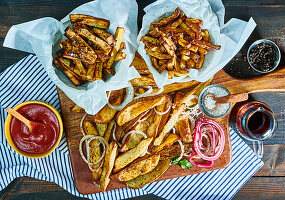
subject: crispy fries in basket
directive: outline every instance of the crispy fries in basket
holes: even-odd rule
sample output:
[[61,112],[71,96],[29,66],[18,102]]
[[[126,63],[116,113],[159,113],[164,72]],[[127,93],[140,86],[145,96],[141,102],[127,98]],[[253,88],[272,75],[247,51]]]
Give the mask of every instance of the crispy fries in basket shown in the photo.
[[[190,68],[198,69],[202,68],[204,62],[205,56],[209,50],[219,50],[221,46],[212,44],[208,30],[202,30],[203,21],[199,19],[188,18],[179,8],[176,8],[173,14],[158,21],[150,24],[150,29],[147,35],[141,37],[141,41],[145,44],[145,50],[151,57],[153,67],[161,74],[164,70],[168,70],[168,79],[175,77],[183,76],[188,74]],[[163,62],[159,61],[163,60]]]
[[77,86],[84,84],[88,81],[92,82],[97,80],[106,79],[106,74],[115,75],[115,71],[113,67],[114,62],[118,62],[126,58],[126,54],[120,51],[124,50],[126,46],[123,40],[125,29],[121,27],[118,27],[114,36],[106,30],[111,26],[109,20],[80,14],[70,14],[70,22],[72,23],[72,27],[67,27],[65,31],[65,35],[68,39],[62,40],[59,44],[61,50],[57,52],[57,57],[54,61],[54,65],[61,70],[72,83]]

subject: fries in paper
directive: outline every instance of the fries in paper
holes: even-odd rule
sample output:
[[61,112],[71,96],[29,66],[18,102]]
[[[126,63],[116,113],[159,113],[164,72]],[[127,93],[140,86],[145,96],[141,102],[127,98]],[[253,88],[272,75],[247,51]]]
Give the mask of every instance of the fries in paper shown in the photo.
[[201,28],[203,21],[199,19],[188,18],[179,8],[176,8],[173,14],[158,21],[150,24],[150,29],[147,35],[141,37],[141,41],[145,44],[145,50],[151,57],[153,67],[157,69],[159,73],[161,73],[166,70],[168,71],[168,79],[187,75],[190,68],[198,69],[202,68],[204,62],[205,56],[209,50],[219,50],[221,47],[212,43],[210,37],[208,30],[202,30]]

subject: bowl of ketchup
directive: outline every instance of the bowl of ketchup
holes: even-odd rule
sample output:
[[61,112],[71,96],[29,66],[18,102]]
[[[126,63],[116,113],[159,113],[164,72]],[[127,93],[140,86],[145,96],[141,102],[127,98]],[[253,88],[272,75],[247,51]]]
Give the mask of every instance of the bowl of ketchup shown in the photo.
[[63,132],[63,125],[61,117],[57,110],[52,106],[44,102],[38,101],[27,101],[29,102],[24,102],[16,106],[14,109],[26,118],[31,121],[39,122],[45,125],[47,127],[44,129],[36,129],[31,132],[27,126],[22,122],[9,114],[8,115],[5,121],[4,129],[6,138],[11,147],[17,152],[22,155],[26,157],[33,158],[41,158],[47,156],[52,153],[59,143],[61,139]]

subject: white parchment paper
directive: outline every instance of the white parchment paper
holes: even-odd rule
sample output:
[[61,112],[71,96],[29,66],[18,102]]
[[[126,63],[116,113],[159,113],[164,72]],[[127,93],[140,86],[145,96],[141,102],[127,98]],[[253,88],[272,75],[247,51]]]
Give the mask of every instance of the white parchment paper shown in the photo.
[[137,21],[138,7],[135,0],[97,0],[81,5],[69,14],[85,14],[110,20],[110,26],[109,30],[113,35],[115,32],[117,27],[121,27],[125,28],[125,34],[123,40],[126,44],[126,49],[123,51],[127,54],[127,58],[117,63],[115,67],[116,75],[106,81],[100,80],[89,83],[79,87],[74,86],[62,72],[53,66],[52,61],[56,51],[60,50],[58,43],[65,38],[63,35],[65,28],[70,25],[69,19],[69,15],[60,21],[53,18],[48,17],[13,26],[11,28],[6,36],[3,46],[19,50],[36,54],[52,81],[75,103],[85,109],[88,114],[96,114],[100,109],[106,105],[107,101],[106,91],[120,89],[129,86],[128,81],[132,79],[140,76],[134,67],[129,67],[134,57],[137,46]]
[[[221,69],[236,55],[250,35],[254,29],[256,25],[252,18],[247,22],[236,19],[232,19],[226,24],[224,24],[225,9],[221,1],[222,0],[159,0],[143,8],[146,13],[143,17],[142,27],[139,33],[137,40],[138,44],[139,44],[138,51],[145,61],[149,69],[153,74],[156,83],[159,87],[176,82],[184,82],[192,80],[196,80],[201,82],[205,82]],[[175,77],[172,79],[168,79],[168,73],[166,70],[161,74],[152,66],[151,61],[144,48],[144,43],[140,41],[141,37],[147,34],[151,23],[171,14],[178,7],[185,13],[187,17],[202,19],[203,23],[202,29],[208,29],[211,36],[211,40],[214,44],[221,45],[221,49],[217,51],[210,51],[206,54],[204,63],[202,68],[198,70],[196,69],[190,69],[189,74],[181,77]]]

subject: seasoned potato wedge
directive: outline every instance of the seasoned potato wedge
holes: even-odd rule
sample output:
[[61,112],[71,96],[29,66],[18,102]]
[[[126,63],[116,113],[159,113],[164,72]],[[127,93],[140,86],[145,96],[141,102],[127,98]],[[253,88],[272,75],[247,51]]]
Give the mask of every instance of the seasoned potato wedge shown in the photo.
[[83,124],[83,128],[86,134],[89,135],[93,135],[98,136],[99,134],[98,132],[91,122],[87,121],[84,121]]
[[153,150],[153,152],[158,152],[169,147],[175,142],[179,140],[179,136],[175,134],[169,134],[169,135],[163,143],[158,146],[156,146]]
[[[93,120],[97,123],[109,123],[114,117],[117,112],[117,111],[113,109],[107,105],[106,105],[94,116]],[[111,91],[111,92],[110,96],[109,101],[111,105],[117,106],[121,104],[124,98],[124,89],[119,89],[121,90],[117,90]]]
[[192,142],[191,128],[190,125],[189,121],[187,116],[180,116],[175,125],[175,129],[178,133],[179,132],[181,140],[186,143],[188,143]]
[[130,79],[131,84],[135,87],[144,86],[155,86],[156,84],[153,78],[151,77],[145,76],[143,75],[139,78],[135,78],[131,80]]
[[129,188],[136,189],[140,188],[149,183],[153,182],[159,178],[168,168],[171,162],[171,159],[165,159],[167,160],[160,161],[156,167],[150,172],[146,174],[139,176],[131,180],[126,182],[127,187]]
[[148,110],[165,102],[170,100],[170,97],[167,95],[156,95],[158,96],[153,96],[140,98],[133,101],[128,104],[127,105],[124,109],[119,112],[117,116],[117,122],[119,126],[123,126],[122,125],[138,116],[140,114]]
[[[125,142],[122,147],[121,147],[119,151],[121,152],[125,152],[133,148],[143,139],[143,135],[135,132],[133,133],[132,133],[126,138]],[[147,130],[149,126],[149,123],[146,121],[142,121],[144,122],[137,123],[132,130],[138,131],[142,131],[142,132],[146,133]]]
[[[155,113],[153,121],[149,127],[147,131],[147,136],[150,137],[155,138],[157,136],[158,132],[158,128],[160,124],[161,118],[162,120],[163,115],[159,115],[158,113]],[[165,106],[168,106],[168,102],[171,102],[169,101],[168,101],[156,107],[156,110],[159,112],[163,112],[167,109],[169,108]]]
[[124,182],[135,178],[139,176],[147,173],[153,170],[158,164],[160,157],[159,153],[150,157],[135,163],[125,168],[121,171],[119,173],[115,174],[110,178],[117,180]]
[[101,137],[104,137],[106,130],[107,130],[108,124],[102,124],[96,123],[96,127],[98,132]]
[[114,170],[112,171],[116,172],[120,171],[122,169],[133,161],[144,153],[148,148],[148,147],[152,140],[152,138],[149,138],[142,140],[136,147],[118,156],[115,162]]
[[76,104],[75,104],[70,108],[71,112],[77,113],[82,112],[84,112],[84,109],[79,106]]
[[145,62],[141,56],[137,53],[136,53],[134,58],[130,66],[134,66],[139,73],[139,74],[143,75],[141,74],[151,74]]
[[105,138],[108,143],[110,138],[110,137],[112,133],[113,129],[115,125],[115,123],[116,122],[112,121],[108,123],[108,126],[106,131],[104,137]]
[[161,132],[159,136],[155,139],[154,144],[156,146],[161,144],[166,136],[169,132],[175,125],[181,113],[185,110],[186,106],[189,106],[193,104],[194,102],[193,100],[192,102],[193,96],[194,95],[199,95],[202,90],[211,83],[211,79],[203,83],[201,83],[192,90],[190,91],[184,96],[182,101],[180,102],[182,103],[177,104],[173,112],[173,113]]
[[[99,144],[98,140],[94,140],[90,142],[89,145],[89,146],[93,148],[90,148],[89,149],[89,159],[91,163],[93,163],[97,161],[101,156],[102,155],[101,151],[100,146],[96,146]],[[89,135],[93,135],[98,136],[99,134],[96,129],[91,122],[85,121],[83,123],[83,128],[86,134]],[[92,176],[94,181],[99,180],[100,177],[102,172],[102,168],[96,171],[92,171]],[[100,166],[100,163],[99,163],[95,165],[91,165],[91,168],[96,169]]]
[[110,179],[110,175],[113,169],[115,160],[118,153],[118,147],[116,143],[117,142],[112,141],[110,144],[106,154],[103,166],[103,169],[102,174],[100,178],[100,187],[102,192],[104,192],[106,190],[107,186],[109,183]]

